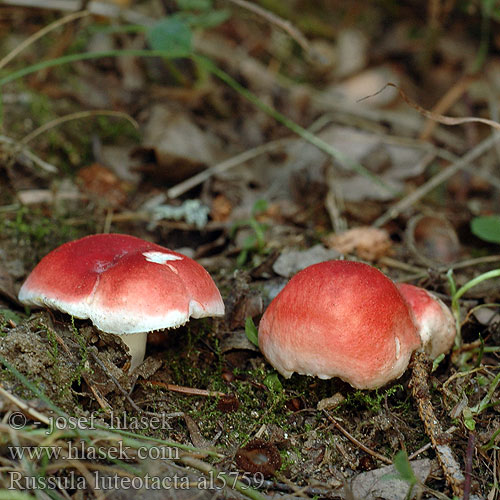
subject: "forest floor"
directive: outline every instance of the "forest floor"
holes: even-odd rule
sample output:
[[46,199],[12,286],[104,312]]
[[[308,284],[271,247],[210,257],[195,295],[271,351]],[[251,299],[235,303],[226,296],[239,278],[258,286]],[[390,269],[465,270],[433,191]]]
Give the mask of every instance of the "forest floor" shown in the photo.
[[[88,2],[86,12],[61,11],[48,0],[46,10],[7,0],[0,7],[0,77],[3,133],[0,137],[0,387],[0,498],[108,499],[223,498],[435,498],[500,498],[499,414],[500,350],[500,146],[497,121],[500,110],[500,7],[491,1],[449,2],[229,1],[192,0]],[[357,390],[338,379],[322,380],[295,374],[286,380],[273,369],[252,341],[264,309],[295,273],[311,264],[339,257],[373,264],[395,281],[413,283],[433,292],[452,308],[461,333],[452,352],[436,362],[428,382],[429,400],[442,431],[440,444],[454,457],[465,480],[459,489],[451,483],[410,389],[411,368],[397,380],[375,391]],[[17,300],[19,287],[42,257],[61,244],[92,233],[128,233],[182,253],[203,264],[219,287],[226,306],[225,317],[193,320],[178,329],[150,334],[145,362],[132,372],[125,347],[115,335],[101,333],[89,322],[57,311],[26,309]]]

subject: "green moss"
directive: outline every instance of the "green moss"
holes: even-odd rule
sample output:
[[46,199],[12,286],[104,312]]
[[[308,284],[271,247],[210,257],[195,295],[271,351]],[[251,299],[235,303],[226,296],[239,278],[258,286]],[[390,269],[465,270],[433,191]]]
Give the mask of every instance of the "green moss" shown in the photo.
[[67,224],[64,219],[53,213],[51,218],[44,215],[40,209],[31,209],[27,207],[21,207],[17,212],[13,218],[3,217],[0,221],[0,231],[3,237],[14,240],[21,252],[25,252],[30,261],[26,263],[31,267],[50,251],[65,242],[75,239],[80,236],[79,231],[74,227]]

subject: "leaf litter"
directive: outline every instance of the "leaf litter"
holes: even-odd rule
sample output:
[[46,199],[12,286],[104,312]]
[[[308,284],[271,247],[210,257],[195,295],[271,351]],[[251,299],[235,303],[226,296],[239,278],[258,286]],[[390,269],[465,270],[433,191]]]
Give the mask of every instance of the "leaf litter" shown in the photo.
[[[73,51],[141,50],[172,43],[181,56],[193,49],[213,61],[265,105],[260,107],[209,74],[199,59],[166,60],[119,55],[72,63],[70,74],[63,64],[4,87],[2,156],[0,192],[0,299],[1,355],[12,368],[3,370],[2,387],[15,398],[52,414],[15,375],[17,369],[66,412],[85,419],[97,412],[103,424],[110,423],[109,413],[143,412],[152,421],[157,415],[174,414],[167,428],[149,434],[183,444],[212,445],[222,455],[211,460],[202,452],[173,461],[133,461],[134,465],[159,477],[185,476],[195,485],[213,470],[245,474],[233,457],[251,443],[277,451],[282,461],[259,485],[254,473],[253,490],[226,488],[225,497],[292,496],[401,499],[414,495],[443,498],[452,495],[408,393],[408,376],[375,394],[354,392],[339,380],[321,381],[297,376],[281,381],[244,334],[249,318],[256,326],[264,309],[290,276],[314,262],[338,257],[374,261],[392,278],[424,285],[449,301],[453,292],[446,270],[453,265],[456,287],[494,267],[498,247],[494,224],[482,222],[498,215],[497,141],[486,126],[498,126],[498,86],[490,85],[498,71],[498,42],[494,39],[482,72],[462,80],[461,69],[474,61],[475,52],[455,47],[476,47],[474,35],[465,28],[481,19],[473,13],[439,11],[435,22],[454,25],[438,34],[438,41],[426,35],[427,19],[368,5],[364,13],[372,23],[348,6],[284,5],[279,13],[242,0],[210,22],[211,1],[162,6],[89,2],[89,15],[58,25],[64,36],[51,56],[42,44],[28,45],[15,57],[20,66]],[[98,341],[89,324],[62,315],[25,311],[16,304],[16,289],[38,260],[61,242],[100,231],[129,233],[193,254],[208,268],[220,287],[229,310],[226,319],[211,325],[201,321],[149,343],[148,360],[135,375],[128,374],[124,346],[110,338]],[[469,481],[464,497],[498,497],[498,433],[497,394],[492,390],[498,373],[498,285],[491,279],[470,290],[460,301],[463,344],[432,373],[432,404],[445,429],[452,423],[458,428],[447,439]],[[11,0],[0,23],[9,33],[6,47],[47,25],[62,14],[49,4],[41,17]],[[131,115],[140,125],[140,134],[113,116],[65,122],[61,128],[48,127],[21,152],[11,150],[38,129],[65,115],[103,107]],[[332,411],[347,435],[317,411],[317,404],[338,393],[342,396]],[[407,463],[395,460],[397,480],[377,455],[391,462],[399,449],[409,450],[414,474],[409,474]],[[80,461],[78,472],[89,478],[90,467],[112,467],[111,463]],[[214,496],[218,489],[187,488],[186,495]],[[120,11],[136,28],[115,30]],[[301,127],[296,127],[265,112],[269,105]],[[118,487],[114,498],[130,498],[132,490]],[[488,93],[474,94],[482,80],[490,82]],[[488,393],[492,391],[492,403],[474,415]],[[90,487],[83,498],[100,498],[98,490]],[[193,393],[173,393],[167,387],[191,388]],[[471,178],[477,174],[485,180],[480,190]],[[142,487],[133,496],[157,495]],[[415,111],[441,125],[430,127]],[[2,395],[4,416],[13,411]],[[390,81],[393,87],[371,96]],[[157,32],[146,30],[158,20]],[[12,469],[21,465],[6,457]],[[18,433],[23,443],[31,435]]]

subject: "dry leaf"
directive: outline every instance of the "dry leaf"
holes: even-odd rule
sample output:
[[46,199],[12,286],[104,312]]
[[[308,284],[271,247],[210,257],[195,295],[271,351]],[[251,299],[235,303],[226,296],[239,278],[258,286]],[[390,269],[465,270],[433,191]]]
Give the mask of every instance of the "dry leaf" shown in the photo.
[[108,168],[97,163],[95,163],[87,167],[81,169],[78,173],[78,178],[82,185],[85,191],[100,198],[104,198],[110,205],[115,206],[123,204],[126,199],[126,183],[122,181]]
[[301,270],[311,265],[338,258],[340,256],[338,252],[326,249],[321,245],[316,245],[308,250],[293,250],[280,255],[273,265],[273,271],[279,275],[288,278],[292,276]]
[[[373,500],[381,498],[385,500],[405,500],[408,496],[410,486],[407,482],[401,479],[394,479],[393,476],[397,474],[395,467],[391,465],[360,474],[354,478],[350,485],[353,498],[361,498],[367,500]],[[412,468],[415,475],[421,483],[425,483],[427,478],[430,473],[431,463],[430,459],[423,459],[410,462]],[[418,497],[419,487],[413,489],[411,498]]]
[[231,201],[227,197],[222,194],[218,194],[212,201],[211,214],[212,220],[219,222],[224,222],[228,220],[233,208]]
[[330,248],[332,248],[343,254],[355,253],[359,258],[369,261],[376,261],[383,257],[391,254],[392,243],[387,232],[385,230],[369,227],[360,227],[348,230],[340,234],[331,234],[324,239],[324,243]]
[[[144,131],[143,147],[153,149],[158,165],[163,166],[162,177],[172,182],[178,182],[201,171],[205,166],[215,162],[214,144],[216,146],[218,142],[215,136],[208,132],[204,131],[195,124],[187,113],[175,112],[161,105],[156,105],[151,111],[150,117]],[[155,173],[158,178],[158,172]]]

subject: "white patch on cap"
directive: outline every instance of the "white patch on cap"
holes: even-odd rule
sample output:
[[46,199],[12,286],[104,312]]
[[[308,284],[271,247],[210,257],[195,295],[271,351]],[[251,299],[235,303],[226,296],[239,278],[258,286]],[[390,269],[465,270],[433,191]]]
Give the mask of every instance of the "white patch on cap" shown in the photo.
[[399,359],[401,352],[401,346],[400,341],[398,337],[396,337],[395,340],[395,344],[396,350],[395,354],[396,356],[396,360]]
[[160,252],[154,251],[144,252],[143,255],[149,263],[150,262],[160,264],[164,264],[168,261],[173,261],[182,260],[183,258],[179,256],[167,253]]

